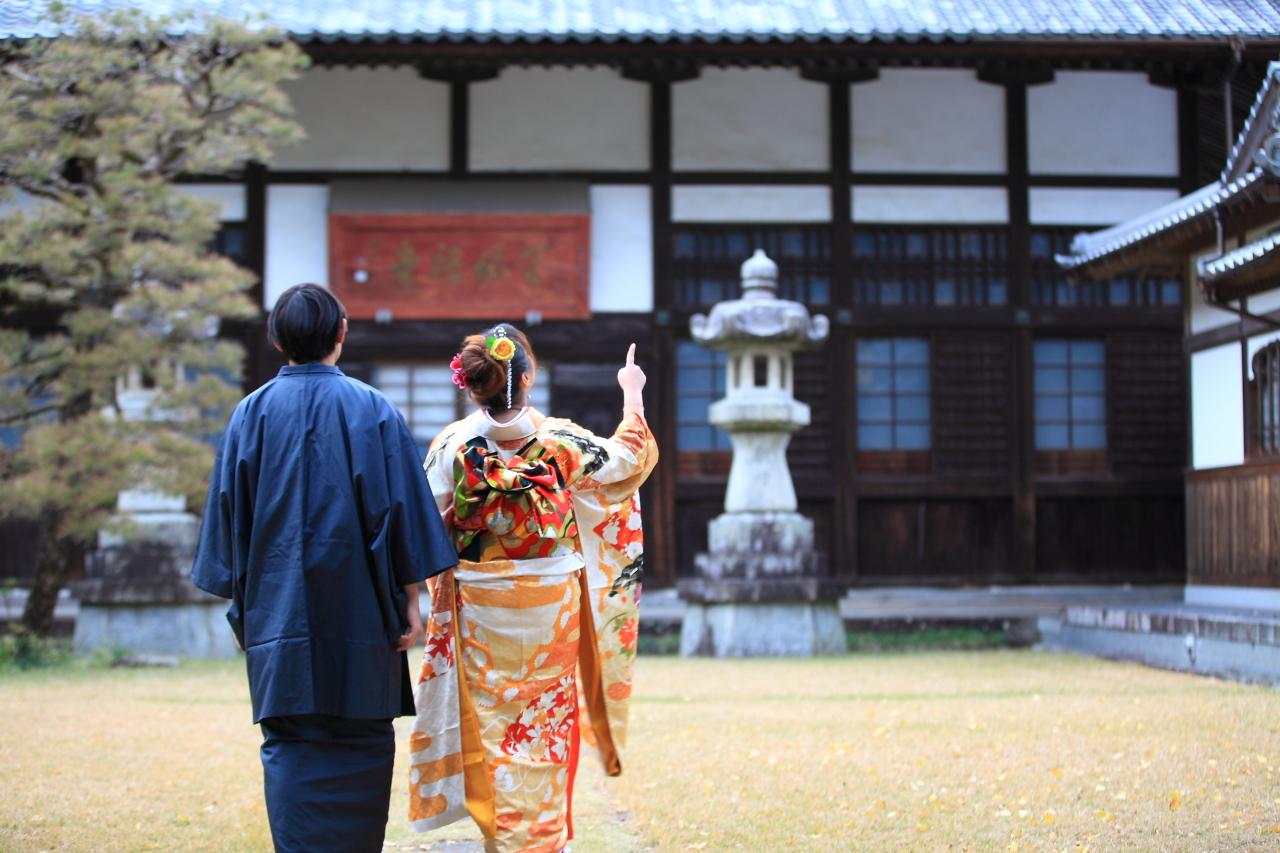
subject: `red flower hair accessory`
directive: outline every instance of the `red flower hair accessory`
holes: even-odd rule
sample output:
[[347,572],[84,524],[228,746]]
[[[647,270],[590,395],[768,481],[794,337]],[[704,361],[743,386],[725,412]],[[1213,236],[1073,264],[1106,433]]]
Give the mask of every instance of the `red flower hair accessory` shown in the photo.
[[466,390],[468,387],[467,380],[461,362],[461,352],[454,356],[449,365],[452,371],[452,382],[461,389]]

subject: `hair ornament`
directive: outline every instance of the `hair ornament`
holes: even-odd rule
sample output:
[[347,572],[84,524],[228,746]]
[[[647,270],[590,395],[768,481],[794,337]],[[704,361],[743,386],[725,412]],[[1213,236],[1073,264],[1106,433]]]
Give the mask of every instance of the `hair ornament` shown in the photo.
[[461,354],[459,351],[452,359],[449,365],[452,372],[452,382],[460,389],[466,390],[468,387],[466,376],[461,363]]
[[491,335],[486,336],[486,347],[489,353],[495,360],[506,363],[511,361],[515,357],[517,350],[516,343],[506,336],[505,330],[499,326]]
[[508,410],[512,409],[512,377],[511,362],[517,352],[517,347],[515,342],[508,338],[505,329],[501,326],[497,326],[486,338],[486,349],[491,357],[504,364],[506,375],[506,401]]

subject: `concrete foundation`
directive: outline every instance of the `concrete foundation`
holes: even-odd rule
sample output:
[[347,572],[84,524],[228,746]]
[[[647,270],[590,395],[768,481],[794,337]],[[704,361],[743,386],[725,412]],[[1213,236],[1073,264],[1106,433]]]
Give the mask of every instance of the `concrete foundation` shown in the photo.
[[681,654],[718,657],[805,656],[840,654],[846,651],[846,639],[843,622],[836,601],[803,603],[767,603],[687,604],[685,611],[681,639]]
[[1263,611],[1246,611],[1176,605],[1139,607],[1069,607],[1062,616],[1044,616],[1038,622],[1042,648],[1135,662],[1166,669],[1280,686],[1280,614]]
[[80,605],[73,639],[77,652],[90,653],[101,649],[138,654],[174,655],[197,658],[226,658],[238,654],[233,633],[226,620],[228,602],[197,589],[188,578],[199,530],[199,520],[185,510],[182,498],[141,491],[125,491],[119,496],[118,511],[127,518],[126,533],[105,531],[99,535],[99,546],[86,563],[86,577],[72,586]]
[[123,604],[83,603],[80,608],[74,635],[76,653],[91,653],[100,649],[119,649],[133,653],[174,655],[193,658],[229,658],[239,654],[225,616],[228,602],[212,597],[208,602]]

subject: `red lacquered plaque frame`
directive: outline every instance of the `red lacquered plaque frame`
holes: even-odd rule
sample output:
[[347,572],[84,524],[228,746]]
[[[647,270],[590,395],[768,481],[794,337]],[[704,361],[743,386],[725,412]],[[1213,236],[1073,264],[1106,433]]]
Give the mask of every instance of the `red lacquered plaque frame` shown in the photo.
[[374,319],[380,310],[389,310],[394,319],[489,319],[495,317],[521,318],[529,311],[538,311],[546,319],[589,319],[589,215],[582,214],[333,214],[329,215],[330,285],[354,319]]

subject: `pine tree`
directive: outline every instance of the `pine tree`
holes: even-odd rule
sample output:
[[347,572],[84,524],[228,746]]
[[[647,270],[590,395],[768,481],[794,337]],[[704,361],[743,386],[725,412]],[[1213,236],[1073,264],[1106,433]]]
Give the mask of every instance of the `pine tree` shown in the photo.
[[[0,517],[34,520],[40,529],[35,579],[22,621],[27,631],[48,635],[58,592],[100,529],[112,527],[118,492],[143,487],[187,497],[190,506],[199,506],[213,452],[207,437],[217,434],[238,395],[242,349],[218,335],[221,319],[249,317],[256,311],[245,295],[253,276],[209,249],[219,223],[215,204],[183,194],[174,184],[180,177],[229,174],[301,135],[280,84],[298,75],[306,62],[298,48],[273,31],[217,20],[173,20],[125,12],[99,20],[60,20],[61,37],[0,45],[0,204],[8,202],[0,219],[0,426],[16,430],[19,442],[0,452]],[[119,381],[132,371],[155,384],[151,411],[142,419],[122,417]]]

